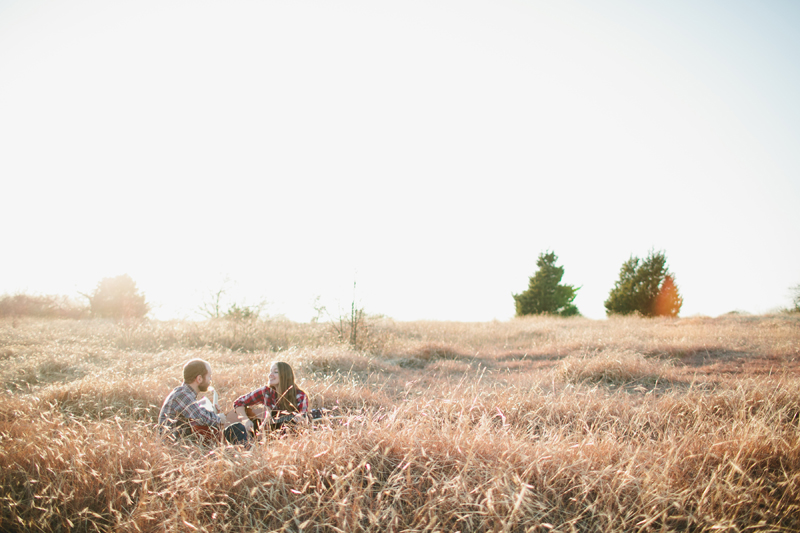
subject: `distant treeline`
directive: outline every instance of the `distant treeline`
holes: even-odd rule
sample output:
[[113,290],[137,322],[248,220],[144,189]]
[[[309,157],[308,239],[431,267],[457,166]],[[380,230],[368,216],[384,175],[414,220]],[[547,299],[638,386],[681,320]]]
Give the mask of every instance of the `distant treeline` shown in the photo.
[[[149,313],[150,306],[132,278],[126,274],[101,280],[92,294],[81,294],[86,303],[61,295],[36,295],[20,294],[0,296],[0,317],[29,317],[75,319],[92,317],[107,318],[143,318]],[[664,316],[677,318],[683,303],[674,275],[669,271],[665,253],[651,251],[644,260],[631,256],[621,267],[619,277],[610,291],[608,299],[604,303],[607,315],[624,315],[635,314],[646,317]],[[538,255],[537,271],[531,276],[526,290],[513,296],[517,316],[535,315],[579,316],[580,312],[573,302],[580,287],[561,283],[565,268],[556,264],[558,257],[551,251]],[[241,320],[258,319],[259,308],[234,305],[225,313],[219,306],[220,289],[212,306],[203,309],[207,317]],[[800,312],[800,285],[791,288],[794,304],[785,312]],[[361,321],[351,317],[351,327]],[[341,317],[339,322],[344,323],[346,317]]]
[[133,279],[128,274],[101,280],[92,294],[80,294],[86,299],[85,303],[61,295],[35,295],[21,294],[0,296],[0,317],[15,317],[68,318],[72,319],[93,317],[106,318],[143,318],[149,311],[149,306],[145,301],[144,295],[139,292]]
[[58,295],[39,295],[15,294],[0,297],[0,317],[19,317],[26,316],[31,317],[52,318],[73,319],[90,317],[90,309],[88,305],[79,303],[69,297]]

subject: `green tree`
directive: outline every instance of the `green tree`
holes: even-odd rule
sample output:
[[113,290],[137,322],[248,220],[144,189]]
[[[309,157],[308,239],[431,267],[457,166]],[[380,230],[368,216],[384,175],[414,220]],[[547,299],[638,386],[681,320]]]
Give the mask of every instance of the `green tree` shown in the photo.
[[637,257],[632,257],[622,264],[618,280],[610,292],[608,298],[604,303],[607,315],[618,314],[625,315],[635,313],[650,317],[655,316],[677,316],[683,303],[673,276],[668,270],[666,257],[664,252],[650,252],[643,262]]
[[553,252],[539,254],[537,261],[538,270],[529,279],[528,289],[522,293],[513,295],[515,302],[516,316],[536,314],[551,314],[563,316],[572,316],[580,314],[576,306],[572,303],[579,288],[560,284],[565,268],[556,265],[557,257]]
[[143,318],[149,311],[149,306],[145,301],[144,295],[140,294],[133,279],[129,275],[126,274],[111,278],[105,278],[101,280],[92,295],[84,295],[89,299],[92,316],[110,318]]
[[790,309],[791,312],[795,312],[800,313],[800,283],[796,286],[791,288],[793,295],[793,300],[794,308]]

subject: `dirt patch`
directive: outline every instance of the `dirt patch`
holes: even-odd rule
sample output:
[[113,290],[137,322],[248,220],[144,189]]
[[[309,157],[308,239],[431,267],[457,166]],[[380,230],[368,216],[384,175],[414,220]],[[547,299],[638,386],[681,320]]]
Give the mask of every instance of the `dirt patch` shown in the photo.
[[777,356],[761,356],[739,351],[723,350],[708,351],[703,350],[688,354],[678,360],[676,364],[676,369],[682,369],[688,374],[717,375],[727,376],[785,374],[800,375],[800,358],[789,358]]
[[527,352],[512,351],[499,354],[499,355],[493,359],[499,362],[528,361],[547,361],[554,362],[562,359],[566,356],[562,354],[550,353],[538,354],[534,354]]

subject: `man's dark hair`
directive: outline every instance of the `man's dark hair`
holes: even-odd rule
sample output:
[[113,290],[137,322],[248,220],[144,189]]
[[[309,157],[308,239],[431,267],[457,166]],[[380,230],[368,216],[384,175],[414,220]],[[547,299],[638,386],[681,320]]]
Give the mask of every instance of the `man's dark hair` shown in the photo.
[[208,372],[209,366],[207,362],[201,359],[193,359],[185,364],[183,371],[184,383],[192,383],[198,376],[205,376]]

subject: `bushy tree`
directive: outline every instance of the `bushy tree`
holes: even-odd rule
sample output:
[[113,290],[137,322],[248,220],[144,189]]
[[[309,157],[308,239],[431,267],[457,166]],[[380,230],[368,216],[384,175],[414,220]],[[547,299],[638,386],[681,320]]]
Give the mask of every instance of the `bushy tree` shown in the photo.
[[563,316],[569,316],[580,315],[577,307],[572,303],[576,295],[578,289],[570,285],[560,285],[564,272],[564,268],[556,265],[557,257],[553,252],[539,254],[537,261],[538,269],[534,275],[529,278],[529,285],[527,290],[519,294],[514,294],[516,316],[536,314],[551,314]]
[[792,288],[793,294],[793,301],[794,307],[789,311],[800,313],[800,283],[798,285]]
[[112,318],[143,318],[149,311],[149,306],[145,301],[144,295],[140,294],[133,279],[129,275],[126,274],[111,278],[105,278],[101,280],[92,295],[88,295],[92,315],[97,317]]
[[650,252],[644,262],[633,256],[622,265],[619,278],[610,292],[608,298],[604,303],[607,315],[618,314],[625,315],[635,313],[650,317],[655,316],[677,316],[683,303],[673,276],[668,270],[666,257],[663,252]]
[[660,316],[677,317],[681,308],[683,303],[683,299],[680,295],[672,274],[666,274],[663,282],[654,302],[654,312],[655,316]]

